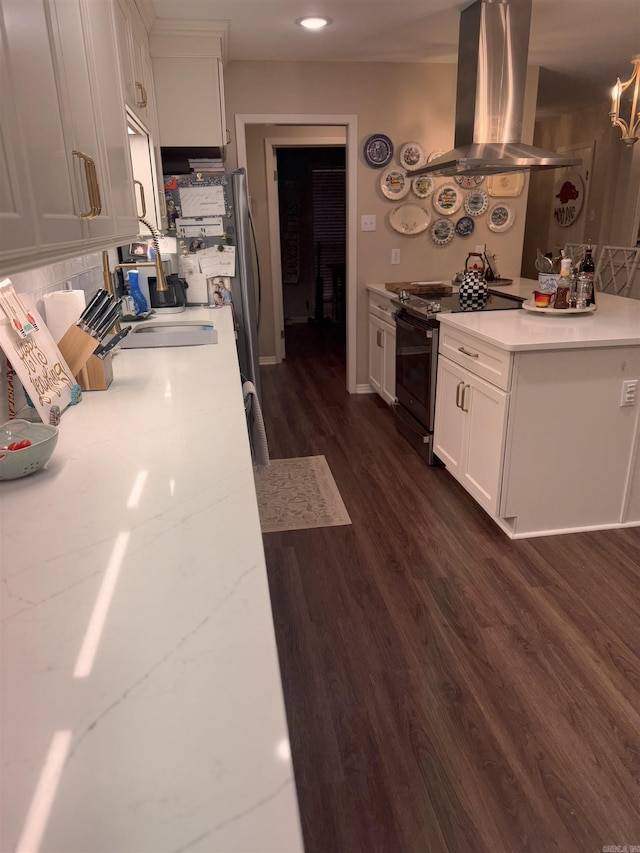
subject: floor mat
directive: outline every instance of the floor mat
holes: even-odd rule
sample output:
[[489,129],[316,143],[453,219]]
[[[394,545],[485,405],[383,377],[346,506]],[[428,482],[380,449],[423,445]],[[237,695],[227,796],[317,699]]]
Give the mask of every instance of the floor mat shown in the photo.
[[286,459],[272,459],[268,468],[255,472],[255,479],[262,533],[330,526],[349,525],[351,521],[324,455]]

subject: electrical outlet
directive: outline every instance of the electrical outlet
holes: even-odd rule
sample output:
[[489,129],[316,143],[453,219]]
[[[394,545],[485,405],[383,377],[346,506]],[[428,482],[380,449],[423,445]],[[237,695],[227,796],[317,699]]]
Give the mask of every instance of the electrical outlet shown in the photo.
[[486,247],[484,243],[480,245],[476,245],[475,248],[475,252],[483,255],[485,252]]
[[636,379],[622,381],[621,391],[620,406],[623,407],[635,405],[640,380]]
[[361,215],[361,231],[376,231],[376,215]]
[[400,249],[392,249],[391,252],[391,264],[394,265],[400,264]]

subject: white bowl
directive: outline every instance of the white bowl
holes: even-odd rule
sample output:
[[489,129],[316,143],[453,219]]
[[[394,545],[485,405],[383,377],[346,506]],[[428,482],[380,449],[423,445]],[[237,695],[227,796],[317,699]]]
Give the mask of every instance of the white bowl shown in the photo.
[[[20,419],[14,419],[0,425],[0,481],[20,478],[31,474],[43,467],[52,455],[58,440],[58,428],[44,423],[34,423]],[[18,450],[11,451],[1,449],[11,444],[25,439],[31,442],[31,446]]]

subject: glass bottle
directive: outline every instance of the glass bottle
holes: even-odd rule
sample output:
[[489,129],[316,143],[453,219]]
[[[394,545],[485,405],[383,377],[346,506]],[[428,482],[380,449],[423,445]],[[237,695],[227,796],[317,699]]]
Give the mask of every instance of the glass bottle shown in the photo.
[[594,303],[594,288],[595,266],[592,254],[592,247],[590,242],[589,242],[579,271],[581,276],[584,275],[589,283],[585,288],[586,304],[590,305]]
[[571,275],[571,258],[562,258],[560,275],[556,290],[554,305],[554,309],[568,309],[570,306],[572,282]]

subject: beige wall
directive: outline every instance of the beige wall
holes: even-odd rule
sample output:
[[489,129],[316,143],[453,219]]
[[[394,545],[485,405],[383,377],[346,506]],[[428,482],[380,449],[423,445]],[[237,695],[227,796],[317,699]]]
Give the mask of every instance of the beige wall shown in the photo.
[[[457,238],[445,247],[434,246],[427,232],[414,236],[400,235],[389,226],[388,215],[395,205],[382,194],[379,184],[381,171],[367,166],[362,153],[364,142],[373,133],[384,133],[392,139],[396,152],[392,163],[399,164],[397,155],[404,142],[418,141],[427,152],[452,148],[455,107],[456,66],[452,64],[232,62],[225,67],[225,94],[228,126],[234,131],[236,114],[291,115],[295,124],[295,115],[317,115],[356,114],[358,122],[357,215],[370,214],[377,215],[377,232],[357,232],[357,383],[367,382],[367,350],[366,283],[423,279],[450,279],[464,264],[467,253],[483,242],[498,256],[502,276],[512,277],[520,274],[526,203],[526,185],[521,197],[509,201],[515,212],[515,225],[505,234],[495,234],[486,228],[486,216],[478,218],[474,234],[467,239]],[[538,77],[537,69],[530,69],[526,96],[524,142],[532,140]],[[266,229],[266,223],[260,221],[265,211],[249,168],[249,191],[252,197],[257,228]],[[261,335],[261,357],[269,357],[273,335]],[[392,266],[390,261],[392,248],[401,249],[401,264]],[[229,169],[237,164],[233,139],[227,162]],[[261,269],[265,268],[268,259],[261,257]],[[271,285],[265,280],[264,295]]]

